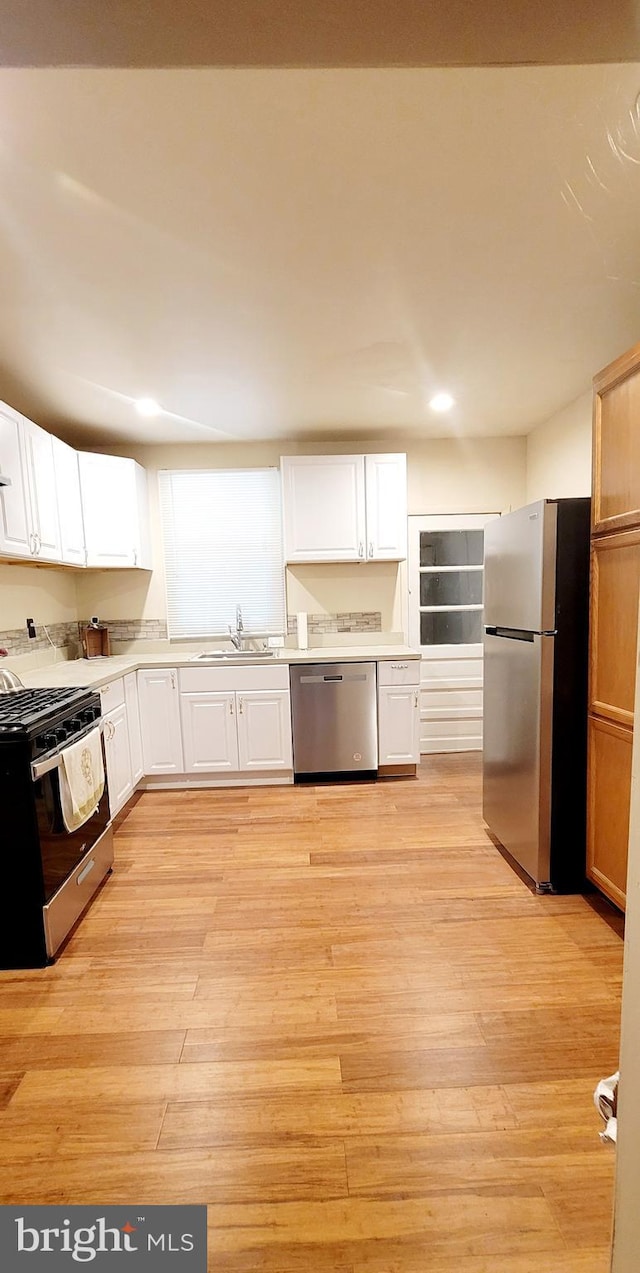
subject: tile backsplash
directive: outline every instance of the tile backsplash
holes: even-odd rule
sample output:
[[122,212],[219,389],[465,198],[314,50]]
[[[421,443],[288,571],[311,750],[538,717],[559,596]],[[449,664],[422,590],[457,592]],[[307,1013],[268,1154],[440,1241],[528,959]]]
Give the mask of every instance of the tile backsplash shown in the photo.
[[[378,632],[382,630],[382,617],[381,612],[342,612],[334,614],[315,614],[309,613],[307,616],[308,634],[314,634],[364,632]],[[289,614],[287,624],[288,635],[296,635],[296,614]]]
[[[100,624],[105,626],[109,629],[110,641],[115,642],[128,642],[136,640],[166,640],[168,635],[166,621],[161,619],[141,619],[113,620],[100,617]],[[88,618],[85,623],[89,622]]]
[[47,624],[49,625],[38,624],[36,628],[37,634],[36,638],[29,638],[26,628],[0,630],[0,649],[6,650],[8,654],[13,656],[33,653],[51,648],[51,644],[58,649],[71,645],[77,647],[79,642],[78,624],[74,621]]
[[[52,645],[58,650],[70,646],[69,656],[73,657],[80,652],[79,627],[89,623],[88,619],[79,624],[73,621],[48,624],[49,641],[44,624],[37,625],[37,638],[30,639],[25,629],[0,630],[0,647],[11,656],[30,654],[50,649]],[[342,612],[334,614],[308,614],[308,631],[310,635],[337,633],[377,632],[382,631],[381,612]],[[111,620],[100,617],[100,623],[109,628],[111,642],[122,643],[144,640],[159,641],[168,639],[167,625],[165,619],[143,619]],[[287,628],[289,635],[296,635],[296,615],[288,615]]]

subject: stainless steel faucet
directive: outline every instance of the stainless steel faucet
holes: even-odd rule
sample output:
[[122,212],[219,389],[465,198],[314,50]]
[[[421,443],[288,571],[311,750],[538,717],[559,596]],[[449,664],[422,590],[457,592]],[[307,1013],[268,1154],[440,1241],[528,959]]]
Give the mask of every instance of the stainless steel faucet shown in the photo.
[[244,629],[241,606],[238,604],[236,607],[236,623],[235,632],[229,624],[229,631],[231,642],[237,650],[242,650],[243,642]]

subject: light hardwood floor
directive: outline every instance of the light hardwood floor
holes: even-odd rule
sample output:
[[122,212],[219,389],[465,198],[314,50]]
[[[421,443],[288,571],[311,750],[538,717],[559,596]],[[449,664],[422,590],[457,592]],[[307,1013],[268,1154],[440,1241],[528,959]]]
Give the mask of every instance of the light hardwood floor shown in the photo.
[[147,793],[140,798],[118,830],[116,870],[53,969],[0,975],[0,1202],[208,1203],[211,1270],[235,1273],[607,1273],[614,1155],[598,1138],[601,1123],[591,1101],[595,1081],[617,1069],[622,943],[616,912],[592,897],[535,897],[496,851],[482,827],[478,756],[430,756],[416,780],[320,788],[265,788]]

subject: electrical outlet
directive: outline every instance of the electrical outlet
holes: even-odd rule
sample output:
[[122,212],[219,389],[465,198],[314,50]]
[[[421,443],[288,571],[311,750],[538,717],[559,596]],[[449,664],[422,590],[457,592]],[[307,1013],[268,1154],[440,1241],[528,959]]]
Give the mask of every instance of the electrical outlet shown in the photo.
[[27,631],[29,638],[34,639],[37,637],[37,633],[35,625],[33,618],[27,618],[26,623]]

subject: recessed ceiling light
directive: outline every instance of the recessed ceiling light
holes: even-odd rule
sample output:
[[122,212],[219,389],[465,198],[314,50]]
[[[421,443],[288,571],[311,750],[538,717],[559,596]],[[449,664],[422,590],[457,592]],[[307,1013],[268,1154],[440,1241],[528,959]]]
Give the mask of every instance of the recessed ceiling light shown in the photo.
[[148,397],[143,397],[135,400],[135,408],[138,414],[145,417],[154,417],[161,413],[162,409],[159,404],[155,399]]
[[448,412],[455,404],[453,398],[448,392],[438,392],[429,402],[430,409],[438,413]]

